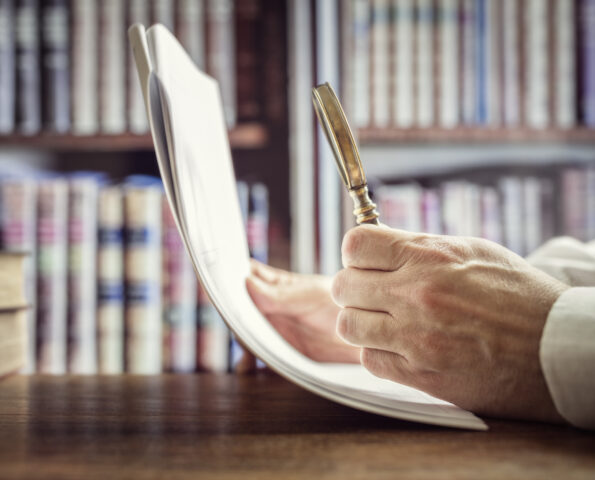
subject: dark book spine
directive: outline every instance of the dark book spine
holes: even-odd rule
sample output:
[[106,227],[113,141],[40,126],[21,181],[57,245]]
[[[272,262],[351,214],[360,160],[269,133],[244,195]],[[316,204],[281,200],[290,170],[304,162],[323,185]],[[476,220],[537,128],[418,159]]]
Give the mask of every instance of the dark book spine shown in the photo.
[[16,36],[16,51],[17,99],[16,112],[17,124],[20,131],[26,134],[35,134],[41,129],[41,76],[40,69],[39,4],[38,0],[17,0],[16,7]]
[[238,122],[249,122],[261,119],[261,96],[260,91],[262,84],[260,77],[259,60],[259,48],[258,41],[262,4],[262,0],[244,0],[237,3],[235,12],[236,46],[236,77],[238,81],[236,86],[237,90],[237,112]]
[[13,13],[14,15],[13,0],[0,0],[0,133],[10,133],[14,129],[15,111],[15,89],[14,28]]
[[44,0],[42,7],[42,69],[44,93],[44,123],[49,130],[61,133],[67,132],[70,128],[70,103],[69,32],[69,12],[67,0]]
[[274,0],[263,0],[263,45],[261,58],[263,59],[264,76],[263,83],[266,94],[264,101],[265,115],[269,124],[281,125],[285,122],[287,105],[284,92],[287,84],[287,69],[284,68],[286,47],[285,40],[286,36],[285,8],[285,3]]
[[580,0],[578,16],[579,22],[579,63],[581,66],[579,96],[579,102],[582,119],[584,124],[589,127],[595,127],[595,0]]

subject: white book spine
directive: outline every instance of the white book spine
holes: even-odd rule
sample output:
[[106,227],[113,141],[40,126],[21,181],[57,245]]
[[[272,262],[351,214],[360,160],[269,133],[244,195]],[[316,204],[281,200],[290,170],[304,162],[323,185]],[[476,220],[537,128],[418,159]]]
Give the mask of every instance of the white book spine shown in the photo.
[[589,241],[595,240],[595,166],[592,165],[588,167],[586,174],[586,181],[587,189],[586,187],[587,209],[587,217],[588,221],[587,226],[587,232],[586,236]]
[[[145,133],[149,130],[148,120],[134,59],[133,55],[129,55],[128,62],[128,79],[127,77],[129,101],[128,110],[128,119],[130,131],[137,134]],[[139,23],[145,25],[149,25],[149,6],[147,0],[129,0],[128,7],[128,16],[130,24]]]
[[461,52],[462,57],[461,62],[462,66],[461,70],[462,74],[461,91],[462,120],[465,125],[473,125],[475,121],[476,107],[475,103],[476,97],[476,56],[475,52],[476,48],[475,0],[461,0],[461,41],[462,45]]
[[383,223],[391,227],[419,233],[423,228],[422,210],[423,194],[423,190],[418,184],[402,184],[382,187],[378,189],[377,193],[380,212]]
[[128,372],[139,374],[153,374],[160,373],[162,369],[162,310],[161,277],[162,270],[161,255],[161,189],[154,187],[137,188],[131,187],[126,190],[124,203],[125,207],[126,235],[125,266],[126,290],[126,364]]
[[100,3],[101,28],[100,35],[101,66],[100,71],[100,122],[102,133],[115,134],[124,132],[126,128],[126,101],[125,56],[126,52],[125,37],[125,18],[124,3],[120,0],[105,0]]
[[370,4],[369,0],[353,0],[352,4],[353,20],[353,87],[354,97],[352,102],[353,110],[353,122],[355,128],[367,127],[370,123]]
[[373,0],[372,45],[372,77],[373,85],[372,89],[373,95],[373,125],[377,127],[387,127],[390,123],[390,34],[390,27],[389,4],[388,0]]
[[470,236],[477,237],[481,236],[481,194],[479,186],[473,183],[465,182],[461,182],[461,195],[462,199],[463,215],[459,212],[462,223],[461,235]]
[[501,5],[501,0],[485,0],[486,20],[485,26],[486,30],[485,40],[486,70],[486,119],[486,124],[490,126],[498,126],[501,121],[501,64],[500,59],[501,51],[500,47],[501,25],[499,21],[499,17]]
[[38,217],[37,228],[38,250],[37,260],[38,272],[38,294],[37,369],[39,373],[56,374],[66,374],[67,358],[66,352],[67,328],[67,251],[68,183],[62,179],[51,179],[40,182],[38,190]]
[[525,14],[525,50],[526,79],[525,83],[526,113],[526,122],[529,127],[538,129],[546,127],[549,123],[548,92],[548,30],[547,26],[548,16],[548,2],[544,0],[527,0]]
[[440,7],[441,11],[440,20],[440,54],[442,58],[440,77],[440,123],[443,128],[453,128],[458,124],[459,120],[459,49],[458,28],[459,24],[458,5],[458,0],[441,0]]
[[80,0],[72,2],[73,32],[72,53],[73,57],[72,68],[72,86],[73,98],[72,102],[73,116],[73,133],[88,135],[96,133],[99,129],[98,114],[97,54],[98,44],[97,19],[97,5],[95,0]]
[[68,261],[69,287],[68,371],[75,374],[93,374],[97,372],[96,323],[97,272],[96,268],[97,262],[97,214],[98,186],[96,180],[92,178],[78,178],[70,181],[69,190],[69,257]]
[[528,254],[536,250],[543,242],[542,234],[543,230],[542,219],[543,217],[541,209],[542,202],[541,199],[541,180],[535,177],[528,177],[523,180],[523,193],[524,197],[523,202],[524,207],[523,212],[524,217],[523,222],[524,227],[525,253]]
[[501,244],[503,240],[502,233],[502,223],[500,203],[500,198],[497,190],[493,187],[483,187],[481,190],[481,222],[482,226],[481,231],[481,236],[488,240]]
[[433,30],[434,16],[432,0],[417,0],[417,28],[416,32],[417,48],[417,106],[416,104],[417,124],[420,127],[430,127],[434,122],[434,91],[433,58]]
[[514,252],[520,255],[525,255],[525,249],[523,221],[523,208],[523,193],[522,180],[517,177],[503,177],[499,182],[500,190],[502,197],[502,210],[504,237],[504,245]]
[[511,127],[520,125],[520,94],[519,45],[519,32],[518,28],[519,18],[519,7],[518,0],[503,0],[502,5],[502,35],[500,43],[502,46],[502,57],[503,79],[502,85],[503,91],[503,122],[506,126]]
[[235,49],[234,26],[234,15],[233,0],[208,0],[209,46],[209,72],[219,83],[222,97],[224,113],[228,128],[235,126],[237,113],[236,107]]
[[123,240],[124,218],[122,192],[119,187],[106,187],[101,190],[99,196],[98,221],[98,235],[99,239],[97,268],[98,272],[98,297],[97,320],[98,352],[98,371],[102,374],[119,374],[124,372],[124,248]]
[[557,126],[561,128],[570,128],[576,125],[576,74],[575,15],[574,0],[557,0],[554,4],[554,17],[556,37],[555,44],[555,77],[554,81],[555,89],[555,121]]
[[206,60],[205,41],[206,37],[205,30],[205,16],[203,0],[179,0],[178,5],[178,15],[177,28],[178,38],[188,53],[199,69],[204,70],[206,67]]
[[413,49],[414,43],[414,27],[415,13],[413,0],[393,0],[393,8],[395,12],[396,21],[394,38],[395,44],[393,49],[396,55],[395,63],[395,70],[393,76],[395,80],[394,93],[395,91],[394,115],[395,123],[398,127],[407,128],[413,126],[414,114]]

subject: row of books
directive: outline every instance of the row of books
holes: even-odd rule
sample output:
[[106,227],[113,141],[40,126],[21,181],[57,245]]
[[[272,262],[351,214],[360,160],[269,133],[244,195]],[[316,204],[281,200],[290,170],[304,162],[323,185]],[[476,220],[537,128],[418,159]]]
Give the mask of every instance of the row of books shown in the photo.
[[426,187],[416,182],[380,186],[373,191],[383,223],[395,228],[439,234],[482,237],[501,244],[520,255],[527,255],[553,236],[568,235],[583,241],[595,239],[595,166],[585,167],[564,167],[553,177],[545,177],[538,175],[504,175],[494,180],[493,176],[486,182],[476,182],[464,179],[451,179]]
[[342,22],[344,71],[343,78],[348,107],[356,127],[433,127],[481,126],[515,128],[523,125],[533,129],[556,128],[571,128],[577,125],[595,128],[595,0],[589,0],[371,0],[351,0],[346,2]]
[[[261,121],[267,114],[281,116],[274,91],[279,89],[278,74],[264,75],[265,70],[271,70],[271,59],[262,56],[283,43],[273,41],[266,35],[277,35],[266,4],[269,0],[80,0],[0,0],[0,134],[14,133],[33,134],[43,131],[89,135],[99,133],[116,134],[128,131],[139,134],[148,132],[147,119],[126,31],[129,25],[139,22],[147,26],[153,23],[161,23],[174,32],[196,64],[216,78],[220,84],[227,123],[230,128],[238,122]],[[264,107],[264,87],[271,92]]]
[[[96,373],[157,373],[163,371],[185,372],[199,370],[225,371],[232,369],[239,356],[239,351],[222,320],[200,287],[158,179],[134,175],[119,185],[107,185],[102,175],[82,172],[68,176],[43,176],[36,178],[0,178],[0,236],[2,248],[8,251],[30,251],[27,266],[27,296],[32,307],[28,312],[29,343],[26,372],[91,374]],[[238,182],[238,191],[253,256],[266,263],[268,248],[268,191],[263,184]]]

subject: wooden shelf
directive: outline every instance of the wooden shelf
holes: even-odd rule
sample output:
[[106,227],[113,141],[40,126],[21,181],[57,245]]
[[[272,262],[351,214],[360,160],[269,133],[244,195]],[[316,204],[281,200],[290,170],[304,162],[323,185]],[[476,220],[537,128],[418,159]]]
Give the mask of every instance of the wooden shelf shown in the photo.
[[453,129],[435,128],[369,128],[359,129],[357,133],[358,139],[361,144],[384,144],[395,143],[426,144],[430,143],[459,144],[472,143],[476,144],[489,143],[529,143],[533,142],[548,143],[595,143],[595,130],[582,127],[565,130],[559,129],[545,129],[541,130],[524,128],[511,129],[480,127],[458,127]]
[[[0,148],[14,148],[59,151],[79,151],[83,152],[96,151],[114,152],[133,151],[153,151],[153,141],[149,134],[138,135],[130,133],[111,135],[100,134],[96,135],[90,135],[56,134],[44,133],[32,136],[20,135],[8,135],[0,136]],[[243,149],[257,149],[265,147],[269,140],[268,130],[262,124],[252,123],[237,126],[229,132],[229,137],[232,148]]]

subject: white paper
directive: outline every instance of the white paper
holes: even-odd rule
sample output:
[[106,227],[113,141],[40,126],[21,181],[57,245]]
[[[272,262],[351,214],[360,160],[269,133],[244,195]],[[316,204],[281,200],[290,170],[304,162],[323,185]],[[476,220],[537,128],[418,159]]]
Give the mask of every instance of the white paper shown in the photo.
[[148,85],[143,90],[148,107],[150,122],[160,169],[168,198],[199,277],[210,298],[230,328],[245,345],[271,368],[289,380],[321,396],[359,409],[392,417],[440,425],[481,430],[488,429],[483,421],[468,412],[409,387],[375,377],[358,365],[325,364],[312,361],[297,351],[282,338],[255,307],[246,289],[245,282],[249,272],[249,253],[237,196],[230,150],[219,90],[216,81],[198,70],[172,35],[162,25],[155,25],[146,32],[149,55],[138,55],[138,50],[143,48],[144,29],[140,26],[131,27],[130,38],[134,48],[142,83]]

